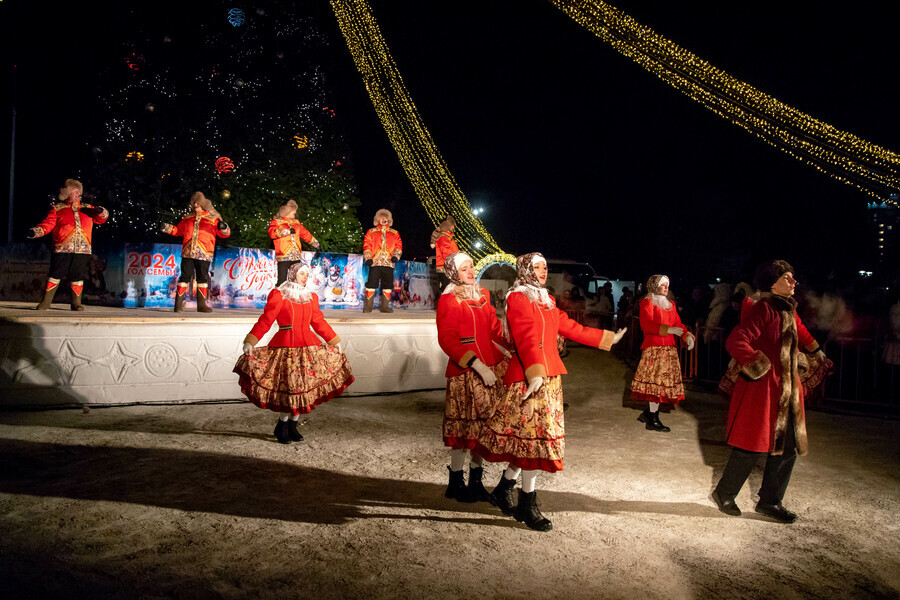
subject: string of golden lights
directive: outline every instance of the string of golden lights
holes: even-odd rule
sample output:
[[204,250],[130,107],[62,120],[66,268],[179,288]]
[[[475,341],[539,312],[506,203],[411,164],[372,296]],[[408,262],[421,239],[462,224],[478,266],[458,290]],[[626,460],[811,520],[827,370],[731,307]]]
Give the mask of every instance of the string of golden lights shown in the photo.
[[452,215],[456,222],[456,239],[459,246],[481,264],[488,257],[502,257],[511,264],[515,264],[514,257],[503,252],[478,218],[473,213],[468,201],[448,169],[408,92],[366,0],[331,0],[331,4],[356,66],[361,75],[371,101],[406,174],[432,222],[436,225],[448,215]]
[[883,202],[898,206],[888,195],[900,189],[900,155],[822,122],[731,76],[637,22],[627,14],[600,0],[550,0],[553,4],[578,23],[662,80],[725,119],[755,135],[774,147],[840,181],[853,186]]

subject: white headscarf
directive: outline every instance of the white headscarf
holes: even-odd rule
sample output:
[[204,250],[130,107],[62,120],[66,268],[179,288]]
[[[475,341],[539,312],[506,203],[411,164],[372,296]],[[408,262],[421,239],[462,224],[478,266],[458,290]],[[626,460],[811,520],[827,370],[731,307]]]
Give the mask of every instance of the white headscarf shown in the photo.
[[481,297],[481,290],[479,284],[467,284],[462,281],[458,271],[462,264],[466,261],[474,262],[470,256],[463,252],[458,252],[450,254],[446,257],[444,266],[445,272],[450,281],[442,294],[455,294],[458,298],[475,300]]
[[309,274],[310,268],[306,263],[299,261],[289,268],[285,282],[277,288],[281,293],[285,299],[297,303],[306,303],[310,301],[312,292],[297,282],[297,277],[300,272],[304,270]]

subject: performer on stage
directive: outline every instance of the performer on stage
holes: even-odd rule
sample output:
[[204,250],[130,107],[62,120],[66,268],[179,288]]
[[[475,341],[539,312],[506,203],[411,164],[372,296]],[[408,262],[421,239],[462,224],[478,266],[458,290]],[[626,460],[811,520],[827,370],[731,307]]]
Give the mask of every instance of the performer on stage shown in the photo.
[[373,311],[375,295],[380,284],[383,295],[380,306],[380,311],[384,313],[394,312],[390,305],[393,282],[393,269],[402,254],[402,241],[398,232],[391,228],[393,221],[391,213],[386,209],[379,209],[376,214],[374,220],[374,227],[366,233],[363,243],[363,253],[365,264],[370,268],[365,292],[366,296],[363,312],[367,313]]
[[162,225],[163,233],[183,237],[181,268],[176,292],[174,312],[182,312],[186,293],[195,274],[197,282],[197,311],[205,313],[212,312],[212,308],[207,305],[209,278],[209,267],[214,256],[216,237],[229,238],[231,231],[229,227],[213,207],[211,201],[201,192],[197,191],[191,197],[189,204],[190,210],[194,213],[184,217],[176,227],[167,223]]
[[482,484],[483,458],[473,451],[470,458],[468,486],[465,481],[463,469],[468,451],[475,449],[483,422],[493,411],[502,394],[502,386],[495,382],[505,374],[509,361],[494,343],[511,350],[512,345],[503,335],[501,326],[487,290],[477,285],[473,261],[466,253],[456,252],[446,257],[445,269],[450,281],[438,302],[436,319],[439,345],[450,358],[445,374],[448,379],[442,428],[444,444],[451,448],[449,481],[445,496],[463,502],[489,501],[489,495]]
[[674,337],[678,336],[687,346],[688,350],[693,349],[695,342],[694,335],[687,331],[681,321],[674,304],[667,297],[669,290],[669,278],[664,275],[652,275],[647,282],[647,294],[639,303],[640,326],[643,332],[642,355],[631,384],[631,395],[636,399],[649,402],[647,407],[637,419],[644,423],[647,430],[669,432],[670,428],[661,423],[658,412],[660,403],[677,404],[685,398],[679,359]]
[[281,285],[286,279],[287,273],[290,266],[301,260],[301,240],[305,241],[317,249],[321,246],[318,241],[296,218],[298,204],[292,199],[284,203],[270,223],[268,230],[268,235],[274,242],[277,266],[277,279],[276,286]]
[[[609,351],[625,334],[625,327],[616,332],[585,327],[570,319],[555,303],[544,286],[547,279],[547,262],[540,253],[532,253],[517,257],[517,279],[507,294],[505,321],[517,354],[511,361],[503,380],[506,389],[497,409],[484,426],[475,451],[490,461],[509,461],[509,466],[491,494],[491,501],[506,514],[538,531],[549,531],[553,525],[539,510],[535,487],[538,471],[556,472],[562,470],[565,441],[563,402],[560,375],[567,373],[557,350],[557,334],[586,345]],[[519,472],[523,475],[517,502],[513,494]]]
[[438,276],[439,284],[442,291],[451,281],[445,273],[444,267],[446,259],[451,253],[460,252],[454,239],[455,227],[455,220],[452,216],[448,215],[431,234],[431,248],[436,250],[435,265]]
[[[301,261],[292,265],[288,271],[286,281],[269,294],[263,313],[244,340],[242,354],[233,371],[238,374],[242,393],[257,407],[282,413],[274,431],[277,441],[284,444],[304,439],[297,429],[298,415],[310,412],[318,405],[341,395],[354,380],[349,364],[340,346],[340,339],[325,319],[319,307],[318,296],[305,287],[310,271],[309,266]],[[277,320],[278,330],[267,346],[253,348]],[[322,342],[316,334],[327,342]]]
[[58,197],[61,202],[54,204],[43,221],[28,232],[28,239],[35,239],[53,232],[53,251],[51,257],[50,270],[44,297],[36,308],[40,310],[49,310],[61,279],[68,279],[72,290],[71,311],[83,311],[82,293],[91,255],[92,231],[93,224],[102,224],[108,219],[109,213],[105,208],[81,203],[83,187],[79,180],[67,179],[64,187],[60,189]]
[[754,284],[763,292],[726,339],[726,349],[741,367],[742,376],[737,378],[731,397],[725,441],[733,448],[721,478],[711,496],[721,512],[739,517],[742,513],[734,500],[760,457],[767,456],[756,512],[786,523],[793,523],[798,516],[784,507],[782,503],[797,455],[807,455],[808,449],[803,393],[799,371],[804,360],[800,348],[825,358],[816,341],[801,322],[796,312],[794,268],[784,260],[773,260],[757,267]]

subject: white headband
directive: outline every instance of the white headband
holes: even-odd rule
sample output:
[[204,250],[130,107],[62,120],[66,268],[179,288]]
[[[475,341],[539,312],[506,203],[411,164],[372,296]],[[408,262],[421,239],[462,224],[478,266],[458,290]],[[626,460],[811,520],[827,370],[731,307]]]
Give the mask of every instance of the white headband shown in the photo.
[[468,260],[474,262],[470,256],[460,251],[454,258],[454,268],[458,271],[464,262]]

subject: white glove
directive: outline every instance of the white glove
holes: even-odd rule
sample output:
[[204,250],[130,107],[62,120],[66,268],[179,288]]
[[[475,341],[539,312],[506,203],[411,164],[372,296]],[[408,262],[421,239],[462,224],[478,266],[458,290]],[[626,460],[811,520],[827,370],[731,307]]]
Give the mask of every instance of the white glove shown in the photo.
[[613,345],[619,342],[624,336],[627,331],[627,327],[626,327],[619,329],[614,335],[613,341],[612,343]]
[[339,354],[343,354],[342,346],[340,342],[336,346],[336,348],[339,353]]
[[496,377],[492,370],[485,364],[477,358],[470,364],[471,368],[476,371],[483,381],[486,386],[489,387],[493,386],[496,382]]
[[818,349],[815,354],[820,360],[823,360],[827,357],[822,349]]
[[684,333],[684,329],[681,327],[668,327],[668,334],[678,337],[682,336]]
[[688,337],[688,338],[686,343],[688,351],[692,351],[695,345],[694,338],[693,336]]
[[536,377],[529,380],[529,384],[522,399],[523,400],[527,399],[531,394],[539,390],[542,385],[544,381],[542,377]]
[[252,354],[253,346],[253,345],[248,342],[244,342],[243,345],[243,354],[248,355],[248,356]]

